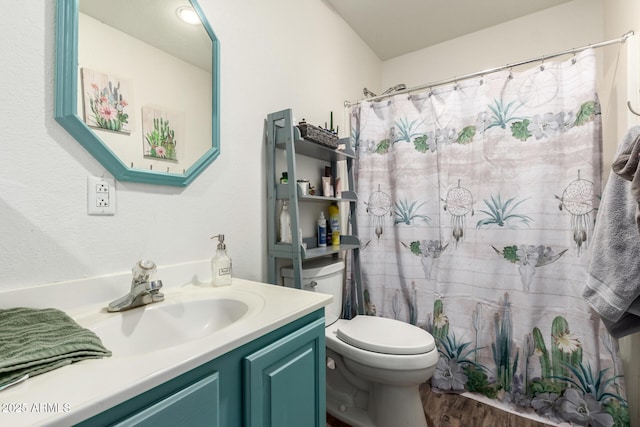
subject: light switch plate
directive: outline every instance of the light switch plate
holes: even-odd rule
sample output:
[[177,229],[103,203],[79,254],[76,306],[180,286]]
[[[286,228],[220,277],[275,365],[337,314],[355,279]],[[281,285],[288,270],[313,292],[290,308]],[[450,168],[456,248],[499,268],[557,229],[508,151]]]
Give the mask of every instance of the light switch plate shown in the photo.
[[115,182],[113,178],[92,177],[88,177],[87,186],[88,215],[115,215],[116,204],[115,189]]

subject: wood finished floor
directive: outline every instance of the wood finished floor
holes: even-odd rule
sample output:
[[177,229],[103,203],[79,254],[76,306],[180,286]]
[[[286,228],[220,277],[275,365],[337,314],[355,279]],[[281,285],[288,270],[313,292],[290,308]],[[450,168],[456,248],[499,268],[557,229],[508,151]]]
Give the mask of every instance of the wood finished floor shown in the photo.
[[[548,427],[549,424],[539,422],[515,415],[463,396],[452,394],[440,394],[432,392],[428,384],[423,384],[420,390],[423,406],[427,415],[427,422],[429,427]],[[351,426],[327,414],[327,427],[351,427]]]

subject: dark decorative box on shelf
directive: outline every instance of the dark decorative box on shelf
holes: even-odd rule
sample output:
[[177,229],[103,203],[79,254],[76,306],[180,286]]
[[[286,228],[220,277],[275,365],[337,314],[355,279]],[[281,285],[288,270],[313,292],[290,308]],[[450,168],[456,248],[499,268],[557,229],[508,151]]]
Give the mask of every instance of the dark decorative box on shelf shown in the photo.
[[298,125],[301,135],[303,139],[323,145],[332,148],[337,148],[338,144],[338,135],[326,129],[321,128],[307,123],[303,120]]

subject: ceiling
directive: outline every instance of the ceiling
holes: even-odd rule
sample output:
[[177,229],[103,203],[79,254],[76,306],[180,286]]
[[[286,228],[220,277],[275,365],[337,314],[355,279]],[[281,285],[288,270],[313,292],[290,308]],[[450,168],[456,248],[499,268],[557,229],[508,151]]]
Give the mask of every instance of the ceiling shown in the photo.
[[81,12],[101,22],[196,66],[210,72],[211,68],[212,42],[203,25],[192,25],[184,23],[177,18],[176,11],[180,6],[190,6],[189,0],[165,0],[161,2],[154,0],[80,0],[79,7]]
[[[321,0],[341,16],[345,21],[375,53],[382,60],[386,60],[536,12],[572,0],[363,0]],[[179,5],[189,4],[189,0],[165,0],[160,3],[156,0],[80,0],[80,8],[82,12],[146,42],[205,69],[210,69],[211,41],[202,26],[190,26],[176,20],[175,11]]]
[[571,0],[407,0],[322,0],[330,7],[335,10],[375,53],[382,60],[386,60],[458,37],[564,3]]

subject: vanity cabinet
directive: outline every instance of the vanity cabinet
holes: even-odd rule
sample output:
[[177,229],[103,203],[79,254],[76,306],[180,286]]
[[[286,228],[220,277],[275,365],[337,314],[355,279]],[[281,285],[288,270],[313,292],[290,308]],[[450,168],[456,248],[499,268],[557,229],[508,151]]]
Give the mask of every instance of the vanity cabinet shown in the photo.
[[216,427],[220,426],[218,415],[220,410],[219,389],[219,374],[216,372],[164,398],[147,408],[115,424],[114,427],[120,427],[137,426],[141,427],[184,426],[207,426]]
[[[324,322],[320,325],[316,322],[288,335],[243,359],[244,377],[244,401],[248,403],[245,407],[245,425],[249,427],[262,426],[324,426],[324,418],[318,414],[317,409],[325,406],[325,381],[324,366],[325,354],[324,339],[310,338],[315,337],[316,329],[321,327],[324,338]],[[314,390],[322,390],[322,393],[315,393]]]
[[[331,255],[336,257],[339,252],[348,251],[352,256],[352,264],[351,268],[356,295],[362,295],[359,261],[360,242],[357,233],[356,213],[357,197],[354,188],[353,168],[356,156],[348,137],[338,140],[338,148],[334,148],[302,138],[300,130],[293,121],[293,113],[291,108],[269,114],[266,121],[267,165],[267,209],[268,271],[269,283],[279,284],[278,269],[278,260],[286,260],[292,263],[293,279],[296,288],[302,288],[302,261]],[[340,246],[317,247],[317,237],[303,238],[300,234],[300,204],[305,203],[321,203],[327,205],[334,203],[348,204],[351,234],[345,234],[341,229]],[[331,166],[334,183],[338,167],[338,162],[345,161],[346,167],[348,190],[342,191],[340,197],[332,197],[302,194],[297,184],[297,164],[300,156],[315,159]],[[278,214],[282,202],[288,202],[291,221],[291,229],[292,243],[278,242],[277,233],[279,227]],[[288,182],[284,184],[277,180],[282,171],[276,170],[276,157],[284,152]],[[362,314],[359,306],[358,313]]]
[[325,332],[324,309],[320,309],[210,361],[167,382],[78,424],[78,426],[138,426],[241,427],[288,427],[310,426],[324,427],[326,423],[325,379]]

